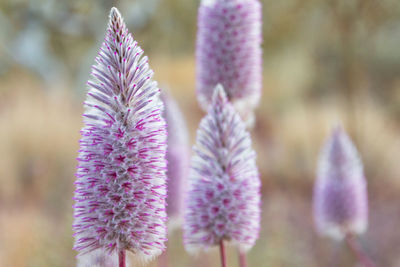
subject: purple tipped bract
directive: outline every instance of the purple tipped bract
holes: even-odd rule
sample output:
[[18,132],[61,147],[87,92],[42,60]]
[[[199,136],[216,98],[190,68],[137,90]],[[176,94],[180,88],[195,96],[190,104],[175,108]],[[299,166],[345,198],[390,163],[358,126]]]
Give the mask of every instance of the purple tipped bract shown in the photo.
[[167,171],[168,183],[167,190],[168,194],[167,199],[167,213],[169,220],[169,231],[180,224],[182,218],[183,200],[184,191],[186,187],[186,183],[189,167],[189,160],[190,160],[187,129],[184,118],[177,104],[170,94],[164,91],[161,95],[164,105],[164,117],[167,123],[167,129],[168,133],[167,142],[168,146],[167,151]]
[[116,8],[112,8],[105,40],[98,55],[88,84],[89,88],[85,104],[84,123],[81,135],[75,196],[74,215],[75,249],[82,254],[98,249],[102,249],[109,253],[128,250],[145,259],[158,255],[165,249],[166,231],[166,212],[165,208],[166,190],[166,125],[162,116],[163,108],[157,85],[152,79],[153,72],[149,67],[147,58],[129,33],[121,16]]
[[215,86],[221,82],[226,92],[228,98],[245,121],[251,119],[253,110],[258,104],[261,92],[262,84],[262,52],[261,48],[262,36],[262,9],[259,0],[202,0],[200,6],[198,16],[198,27],[196,51],[197,69],[197,94],[200,104],[205,111],[211,101]]
[[330,137],[326,142],[322,150],[319,161],[317,175],[317,179],[314,188],[314,213],[317,230],[323,235],[329,236],[335,239],[342,239],[348,234],[360,234],[364,232],[367,226],[368,208],[366,181],[364,176],[362,164],[355,147],[345,132],[340,128],[336,128]]
[[230,241],[243,251],[250,249],[258,238],[260,218],[260,181],[255,159],[256,155],[251,146],[251,139],[240,117],[228,100],[222,86],[218,85],[215,90],[212,103],[209,108],[208,113],[201,121],[197,134],[197,138],[191,165],[191,172],[189,178],[189,188],[186,201],[184,228],[184,239],[186,250],[191,251],[201,248],[205,249],[219,244],[221,240]]

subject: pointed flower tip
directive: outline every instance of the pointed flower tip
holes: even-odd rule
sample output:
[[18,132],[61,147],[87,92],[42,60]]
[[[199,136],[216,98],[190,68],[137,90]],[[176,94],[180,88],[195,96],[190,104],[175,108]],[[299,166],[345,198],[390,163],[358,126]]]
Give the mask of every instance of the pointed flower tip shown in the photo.
[[332,136],[338,136],[346,133],[345,132],[345,131],[341,123],[336,123],[332,129]]
[[331,143],[332,148],[336,148],[340,147],[340,140],[346,135],[344,131],[340,126],[337,126],[331,130],[331,133],[328,139],[328,142]]
[[119,27],[125,27],[121,25],[124,25],[123,17],[122,16],[118,9],[116,7],[112,7],[110,11],[109,18],[110,24],[115,25],[115,23],[119,24],[118,28]]
[[342,126],[336,126],[333,130],[327,142],[326,147],[326,157],[329,157],[331,160],[336,162],[338,160],[342,161],[345,160],[353,162],[359,157],[356,149],[350,138]]
[[223,103],[227,101],[227,96],[224,87],[220,84],[219,84],[215,87],[213,95],[213,103],[221,102]]
[[121,15],[119,11],[116,7],[112,7],[110,11],[110,19],[119,18],[121,17]]

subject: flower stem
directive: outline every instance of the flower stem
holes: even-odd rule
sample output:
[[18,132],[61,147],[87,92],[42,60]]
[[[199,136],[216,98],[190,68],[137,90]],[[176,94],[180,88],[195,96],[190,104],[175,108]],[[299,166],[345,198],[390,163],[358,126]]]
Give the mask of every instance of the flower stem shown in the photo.
[[158,259],[158,267],[168,267],[168,250],[165,250],[160,256]]
[[224,244],[222,238],[220,241],[220,250],[221,262],[221,266],[223,267],[227,267],[226,262],[226,257]]
[[239,248],[238,252],[239,254],[239,259],[240,267],[247,267],[247,264],[246,253],[242,251],[241,252]]
[[345,239],[346,239],[346,242],[350,248],[361,264],[365,267],[377,267],[367,254],[363,251],[353,235],[347,235]]
[[126,253],[124,249],[123,249],[119,251],[118,255],[119,263],[119,267],[126,267]]

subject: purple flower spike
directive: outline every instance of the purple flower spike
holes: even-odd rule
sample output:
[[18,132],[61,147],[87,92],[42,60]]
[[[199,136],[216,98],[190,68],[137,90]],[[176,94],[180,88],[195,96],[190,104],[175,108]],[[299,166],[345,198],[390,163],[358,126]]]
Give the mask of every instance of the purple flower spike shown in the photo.
[[165,107],[164,112],[164,117],[167,123],[167,128],[168,134],[167,141],[168,145],[167,152],[167,173],[168,181],[167,212],[169,220],[169,231],[178,226],[179,226],[182,219],[183,198],[189,167],[189,161],[190,157],[189,153],[188,134],[184,118],[177,104],[170,94],[164,91],[161,95]]
[[244,120],[252,122],[253,110],[258,104],[262,86],[262,52],[261,48],[262,36],[262,8],[259,0],[202,0],[199,10],[198,19],[198,27],[196,53],[197,65],[197,93],[200,104],[205,111],[211,101],[215,86],[220,82],[225,89],[228,97]]
[[255,160],[256,154],[251,148],[251,139],[239,115],[228,101],[222,86],[218,85],[215,90],[212,102],[209,108],[208,113],[201,121],[197,134],[197,140],[194,150],[195,154],[192,159],[191,172],[189,178],[189,190],[187,196],[187,205],[185,209],[184,234],[185,247],[189,252],[201,248],[205,249],[219,244],[221,240],[230,241],[242,251],[250,249],[258,238],[260,218],[260,180]]
[[318,167],[317,178],[314,190],[314,213],[317,230],[323,235],[336,239],[342,239],[348,234],[360,234],[364,232],[367,226],[368,208],[366,182],[361,161],[355,148],[347,134],[340,128],[336,128],[325,144],[321,153]]
[[101,248],[109,253],[128,251],[145,260],[158,255],[165,249],[166,231],[166,213],[165,209],[166,189],[166,125],[162,116],[163,108],[157,85],[152,79],[153,72],[149,67],[147,57],[143,57],[143,52],[129,33],[120,14],[116,8],[112,8],[105,40],[98,55],[88,84],[89,90],[85,104],[84,125],[81,135],[75,196],[74,215],[75,249],[82,254]]

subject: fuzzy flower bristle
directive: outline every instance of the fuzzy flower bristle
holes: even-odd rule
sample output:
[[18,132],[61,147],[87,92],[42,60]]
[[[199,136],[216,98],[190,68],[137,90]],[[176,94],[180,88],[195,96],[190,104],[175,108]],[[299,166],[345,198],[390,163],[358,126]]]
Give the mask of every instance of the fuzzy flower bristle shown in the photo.
[[356,149],[348,136],[341,128],[336,128],[322,149],[318,165],[317,178],[314,188],[314,214],[316,226],[319,233],[335,239],[342,239],[348,234],[360,234],[364,232],[367,226],[368,208],[366,181],[364,176],[362,164]]
[[253,110],[258,104],[261,92],[262,84],[262,52],[261,48],[262,36],[261,28],[262,24],[261,3],[257,0],[203,0],[200,5],[198,16],[198,28],[196,48],[197,76],[197,94],[200,104],[204,110],[207,110],[208,106],[212,99],[213,91],[216,85],[221,83],[225,90],[228,98],[238,111],[242,118],[246,121],[252,120]]
[[102,249],[99,249],[92,251],[83,255],[78,256],[78,260],[77,267],[111,267],[118,266],[118,257],[114,252],[113,254],[109,254],[103,250]]
[[251,248],[258,237],[260,218],[260,181],[255,159],[256,155],[252,149],[250,135],[246,130],[245,125],[233,107],[229,102],[222,86],[218,85],[215,90],[212,103],[209,108],[208,113],[201,121],[197,134],[197,138],[191,165],[191,172],[189,178],[189,189],[187,193],[184,222],[184,236],[185,246],[188,251],[194,251],[198,249],[205,249],[219,244],[221,240],[230,241],[241,250],[245,251]]
[[109,254],[127,249],[143,260],[159,255],[165,248],[166,232],[166,213],[165,209],[166,189],[166,125],[162,116],[163,105],[160,99],[157,83],[152,80],[153,73],[148,64],[148,59],[129,33],[121,16],[116,8],[112,8],[105,39],[92,70],[91,78],[88,83],[89,89],[85,103],[84,124],[81,135],[75,196],[74,215],[75,248],[81,255],[101,248]]
[[169,220],[169,231],[180,224],[182,218],[183,200],[184,191],[186,186],[186,182],[189,169],[189,162],[190,158],[189,154],[188,135],[184,117],[176,102],[169,93],[163,91],[161,97],[164,103],[164,118],[167,123],[167,129],[168,133],[167,142],[168,146],[167,151],[167,174],[168,180],[167,213]]

